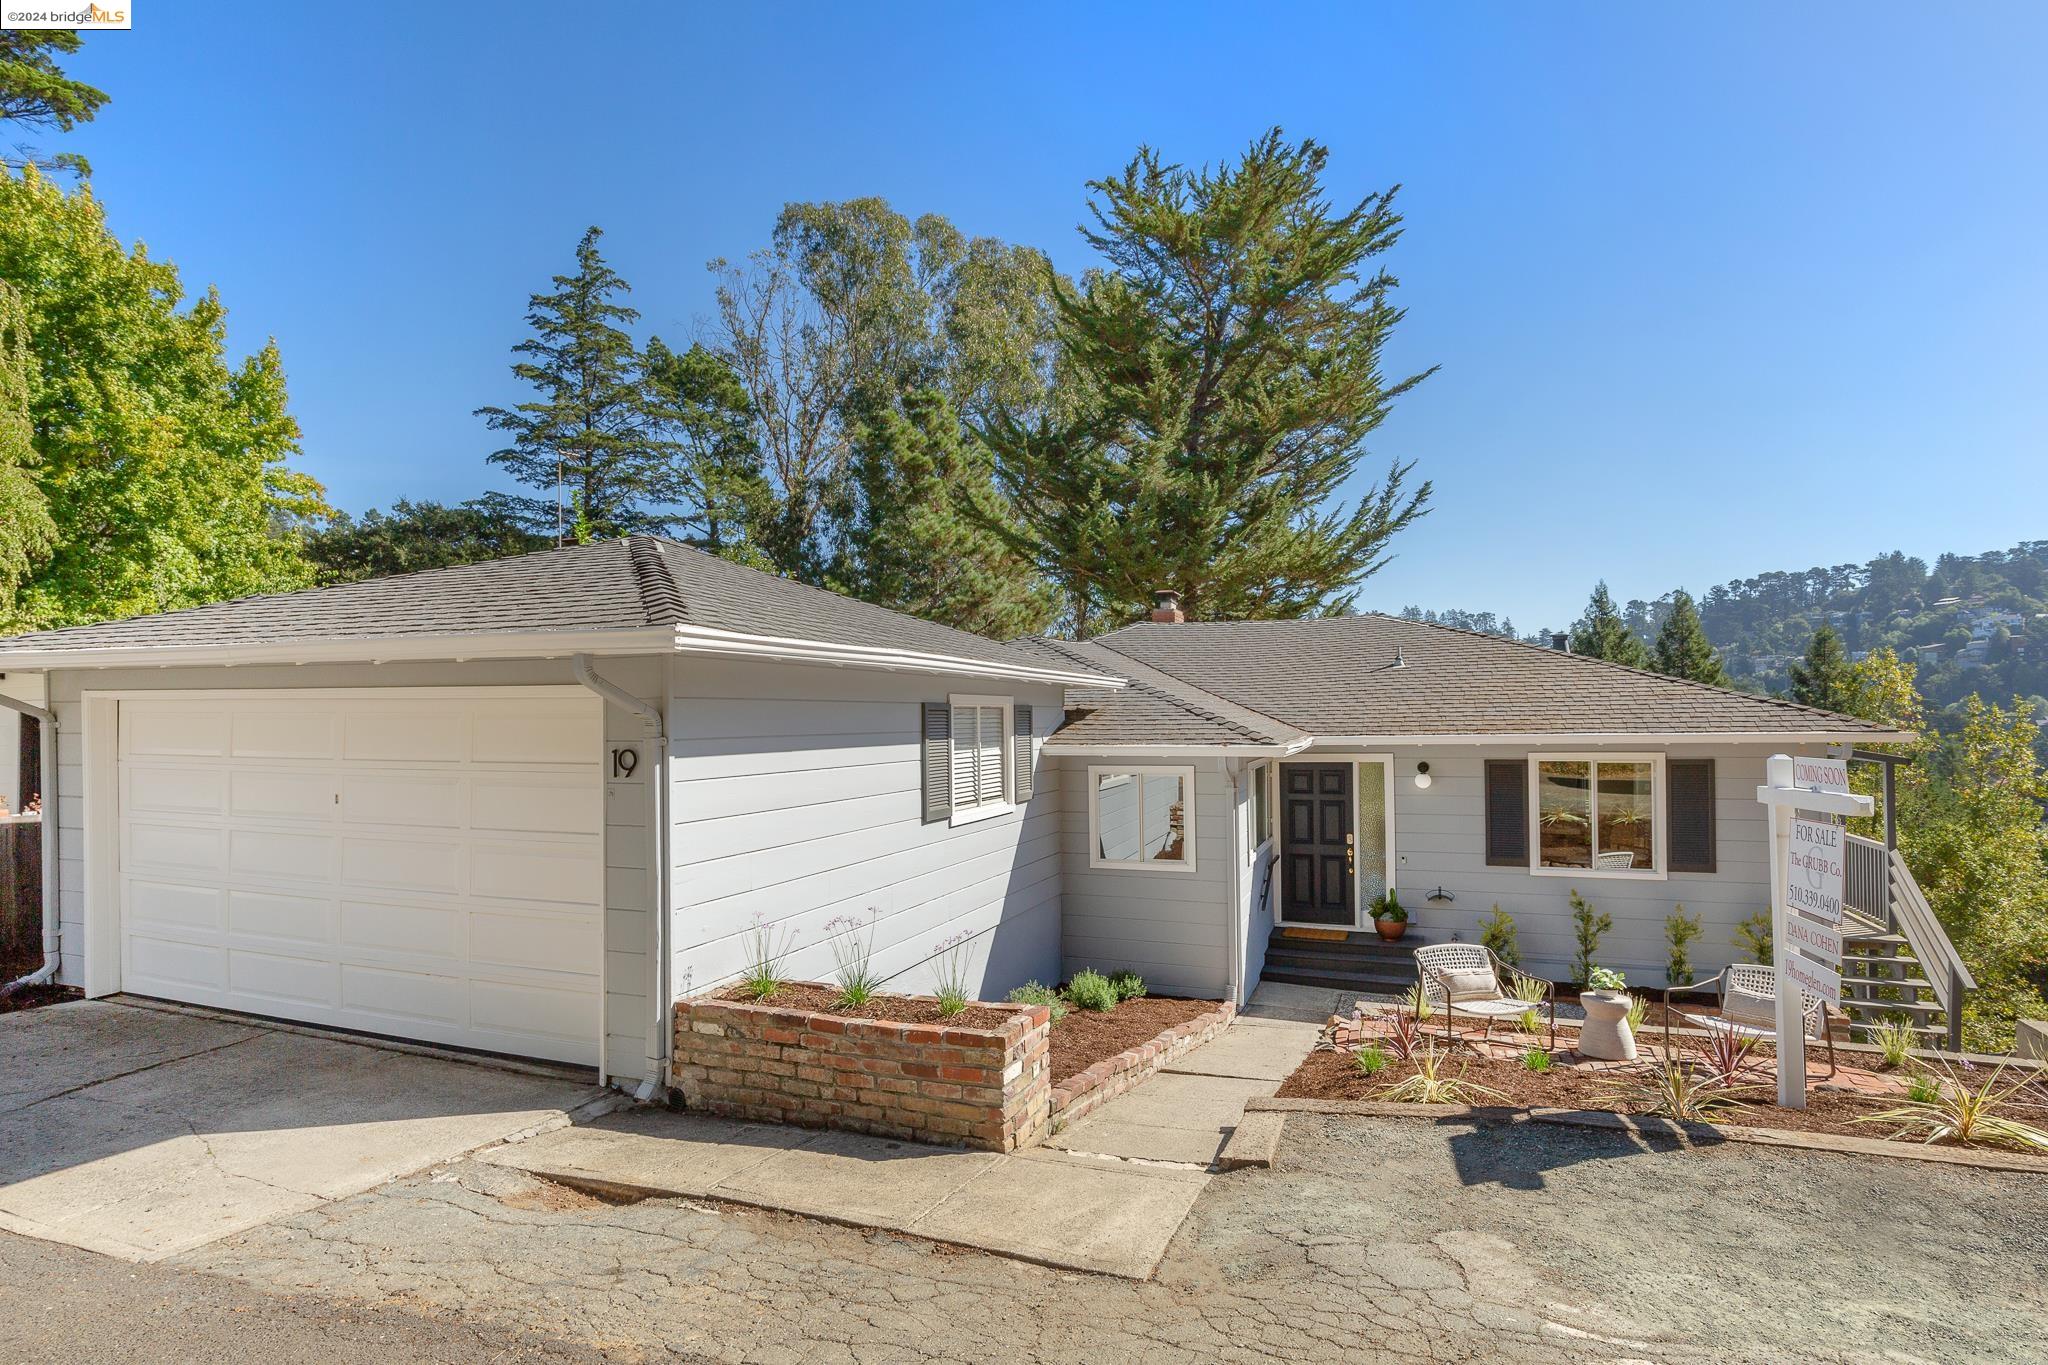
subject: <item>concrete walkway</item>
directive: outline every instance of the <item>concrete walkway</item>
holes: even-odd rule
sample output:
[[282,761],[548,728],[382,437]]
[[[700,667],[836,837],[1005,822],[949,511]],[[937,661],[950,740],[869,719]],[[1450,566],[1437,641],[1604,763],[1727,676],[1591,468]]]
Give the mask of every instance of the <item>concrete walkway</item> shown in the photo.
[[854,1134],[745,1123],[661,1110],[639,1110],[486,1151],[478,1159],[594,1193],[624,1198],[661,1197],[707,1198],[912,1235],[1048,1265],[1148,1280],[1208,1178],[1204,1172],[1102,1162],[1039,1149],[1009,1155],[930,1146]]
[[1314,1047],[1320,1022],[1262,1016],[1260,1000],[1269,988],[1262,986],[1250,1005],[1220,1037],[1190,1053],[1149,1080],[1048,1139],[1048,1148],[1129,1162],[1164,1163],[1206,1169],[1212,1166],[1241,1120],[1246,1100],[1271,1097]]

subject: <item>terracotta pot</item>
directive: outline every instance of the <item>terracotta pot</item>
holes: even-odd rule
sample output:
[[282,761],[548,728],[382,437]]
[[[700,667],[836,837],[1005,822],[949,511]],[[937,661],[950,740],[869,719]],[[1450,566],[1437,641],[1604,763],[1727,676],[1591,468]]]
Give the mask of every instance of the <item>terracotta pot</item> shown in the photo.
[[1375,919],[1374,924],[1380,938],[1387,941],[1396,941],[1404,936],[1407,926],[1407,920]]
[[1601,990],[1583,992],[1579,998],[1586,1017],[1581,1027],[1578,1048],[1579,1055],[1598,1060],[1633,1061],[1637,1054],[1634,1039],[1626,1017],[1633,1000],[1626,991]]

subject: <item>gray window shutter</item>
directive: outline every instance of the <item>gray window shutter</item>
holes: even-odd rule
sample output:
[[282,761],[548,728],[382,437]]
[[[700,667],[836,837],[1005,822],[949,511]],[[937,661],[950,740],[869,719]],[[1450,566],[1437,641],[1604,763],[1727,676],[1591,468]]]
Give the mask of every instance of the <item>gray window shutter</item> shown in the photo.
[[1713,759],[1671,759],[1666,766],[1670,828],[1668,843],[1670,870],[1679,872],[1716,873],[1715,766]]
[[1528,768],[1525,760],[1487,760],[1484,777],[1486,860],[1487,865],[1527,867],[1529,861],[1528,838]]
[[931,823],[948,820],[952,812],[951,775],[951,717],[949,703],[925,702],[922,712],[923,823]]
[[1028,803],[1032,798],[1034,790],[1034,771],[1032,738],[1032,707],[1024,704],[1013,704],[1013,799],[1018,806]]

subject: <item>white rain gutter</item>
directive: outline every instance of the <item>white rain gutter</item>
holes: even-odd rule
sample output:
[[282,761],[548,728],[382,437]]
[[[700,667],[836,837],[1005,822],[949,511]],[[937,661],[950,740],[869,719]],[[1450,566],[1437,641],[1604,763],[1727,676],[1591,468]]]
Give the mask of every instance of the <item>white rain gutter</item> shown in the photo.
[[26,987],[53,982],[61,965],[61,923],[57,876],[58,872],[58,720],[53,712],[0,694],[0,706],[39,720],[39,737],[41,773],[42,899],[42,941],[44,960],[40,968],[0,987],[0,999]]
[[654,836],[652,855],[656,863],[651,877],[654,902],[648,913],[647,942],[651,995],[646,1040],[646,1079],[632,1096],[643,1103],[657,1098],[664,1087],[668,1052],[667,1025],[668,968],[664,928],[669,904],[669,823],[666,817],[668,753],[665,719],[662,710],[595,673],[589,654],[572,655],[572,669],[577,682],[611,704],[639,716],[657,746],[654,771],[648,776]]

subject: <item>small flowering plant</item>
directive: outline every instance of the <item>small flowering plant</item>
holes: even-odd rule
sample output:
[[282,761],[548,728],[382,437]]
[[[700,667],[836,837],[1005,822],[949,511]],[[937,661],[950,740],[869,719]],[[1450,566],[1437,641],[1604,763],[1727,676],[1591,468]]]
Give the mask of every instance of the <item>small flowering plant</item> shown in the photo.
[[973,999],[969,981],[970,935],[964,931],[940,941],[934,948],[938,958],[935,991],[941,1017],[950,1017],[963,1011]]
[[838,1005],[849,1008],[864,1005],[879,991],[881,981],[872,964],[872,942],[874,917],[872,909],[867,920],[849,916],[838,916],[826,922],[824,929],[828,937],[834,962],[834,978],[840,990]]
[[741,976],[741,986],[755,1000],[765,1000],[773,996],[785,981],[784,965],[795,944],[796,936],[793,928],[778,932],[762,913],[755,913],[747,937],[747,960]]

